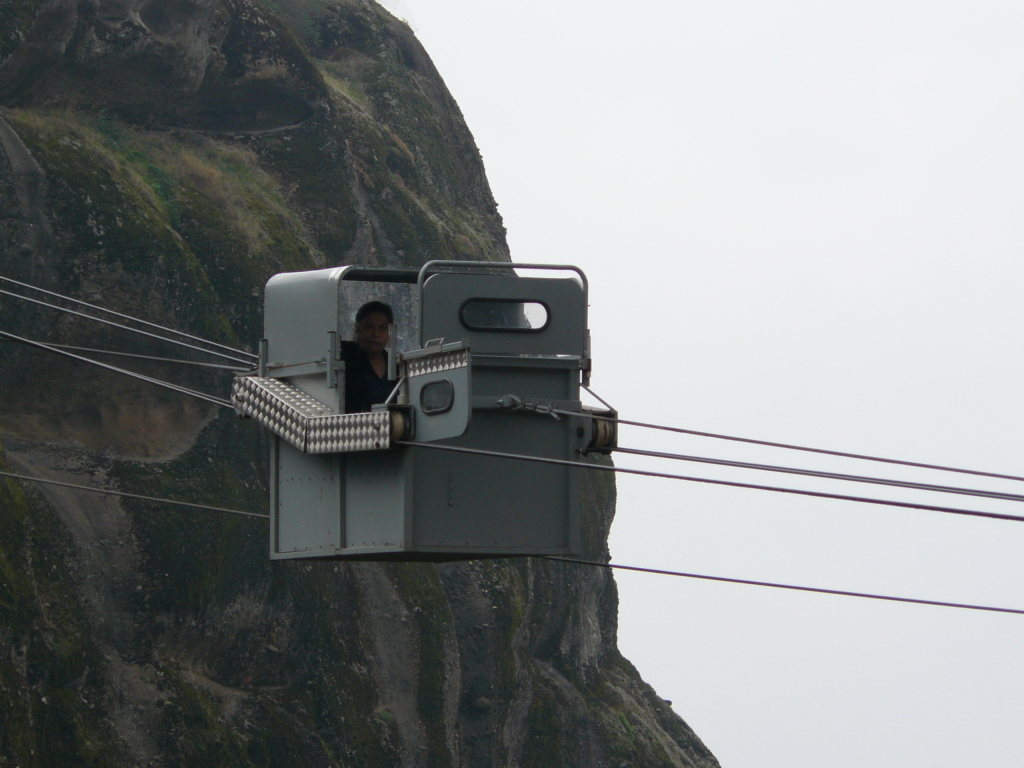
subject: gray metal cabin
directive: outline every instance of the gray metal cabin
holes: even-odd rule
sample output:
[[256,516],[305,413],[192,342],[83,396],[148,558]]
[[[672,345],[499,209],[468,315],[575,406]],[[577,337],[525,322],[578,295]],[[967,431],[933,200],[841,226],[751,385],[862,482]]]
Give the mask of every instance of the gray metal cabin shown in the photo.
[[[499,556],[579,554],[580,468],[448,450],[452,448],[578,462],[586,452],[612,450],[615,434],[606,418],[615,414],[583,407],[579,387],[590,371],[586,278],[576,267],[433,261],[417,272],[351,267],[275,275],[265,287],[265,332],[258,375],[237,377],[231,399],[240,415],[252,417],[273,433],[270,463],[271,558],[329,558],[441,560]],[[345,413],[345,365],[338,351],[342,340],[351,338],[355,313],[369,299],[387,302],[396,313],[389,353],[399,383],[387,401],[364,413]],[[522,277],[515,268],[572,271],[569,277]]]

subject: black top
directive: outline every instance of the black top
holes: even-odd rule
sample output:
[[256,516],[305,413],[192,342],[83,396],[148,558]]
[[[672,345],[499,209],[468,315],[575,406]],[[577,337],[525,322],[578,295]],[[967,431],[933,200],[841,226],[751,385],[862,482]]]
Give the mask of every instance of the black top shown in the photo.
[[[345,363],[345,411],[349,413],[370,411],[372,405],[383,403],[398,382],[382,377],[377,375],[371,362],[365,352],[355,341],[341,341],[341,356]],[[387,365],[387,351],[383,350],[385,365]]]

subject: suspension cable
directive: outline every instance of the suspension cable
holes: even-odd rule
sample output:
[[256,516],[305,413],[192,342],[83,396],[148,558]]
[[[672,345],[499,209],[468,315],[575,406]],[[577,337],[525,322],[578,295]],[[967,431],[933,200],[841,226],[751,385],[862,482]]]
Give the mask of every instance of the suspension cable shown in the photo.
[[229,401],[184,387],[140,374],[118,367],[107,364],[52,347],[44,343],[24,338],[4,331],[0,331],[0,337],[65,356],[156,385],[183,394],[188,395],[215,405],[232,409],[232,405]]
[[999,513],[866,497],[746,483],[628,468],[501,452],[430,443],[417,443],[406,441],[392,441],[391,445],[402,445],[412,447],[526,461],[602,471],[679,480],[731,487],[848,501],[977,517],[1024,522],[1024,517]]
[[686,455],[620,447],[616,447],[614,451],[628,454],[740,468],[862,483],[874,484],[928,491],[981,497],[1012,501],[1024,501],[1024,495],[1013,494],[948,486],[944,486],[889,479],[787,467]]
[[551,408],[550,413],[577,417],[584,415],[588,418],[612,422],[618,424],[731,441],[834,456],[906,466],[994,478],[1020,481],[1024,481],[1024,476],[1005,474],[880,457],[872,455],[859,454],[741,437],[622,419],[615,417]]
[[0,289],[0,295],[5,295],[49,308],[94,321],[165,342],[211,355],[231,360],[248,366],[251,361],[223,353],[206,349],[181,341],[164,337],[153,333],[87,314],[59,306],[55,304],[35,299],[8,291]]
[[1024,615],[1024,610],[998,607],[910,598],[794,585],[770,582],[706,575],[591,561],[555,556],[542,556],[541,559],[605,568],[721,582],[842,596],[961,609]]
[[245,372],[252,371],[251,367],[242,368],[238,366],[226,365],[173,358],[129,353],[70,345],[49,343],[48,346],[59,349],[65,349],[107,355],[186,365],[238,372]]
[[[555,556],[543,556],[538,559],[612,569],[746,585],[759,586],[814,593],[853,597],[922,605],[1014,614],[1024,614],[1024,610],[884,595],[803,586],[665,570]],[[188,508],[232,514],[252,518],[269,519],[269,515],[207,505],[135,494],[0,471],[1,476],[29,482],[51,485],[77,490]]]
[[609,410],[616,411],[612,406],[589,387],[584,384],[581,384],[581,388],[583,389],[596,399],[602,404]]
[[217,512],[221,512],[256,518],[269,519],[269,515],[206,505],[147,496],[81,485],[1,471],[0,476],[37,483],[59,486],[79,490],[153,502]]
[[7,282],[80,305],[150,327],[168,332],[231,352],[248,356],[254,360],[259,359],[257,355],[183,332],[96,305],[6,277],[0,275],[0,281]]

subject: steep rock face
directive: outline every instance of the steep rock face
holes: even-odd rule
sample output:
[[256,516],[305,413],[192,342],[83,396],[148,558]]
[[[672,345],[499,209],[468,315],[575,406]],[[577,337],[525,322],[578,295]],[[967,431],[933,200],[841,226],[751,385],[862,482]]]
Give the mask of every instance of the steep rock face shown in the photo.
[[[716,766],[710,753],[616,650],[616,585],[607,571],[540,560],[431,564],[269,563],[265,522],[0,478],[0,634],[9,653],[0,654],[0,756],[9,764],[30,765]],[[260,336],[261,287],[274,272],[349,263],[415,265],[431,258],[509,259],[503,231],[472,137],[430,60],[406,26],[369,2],[211,0],[13,1],[0,14],[0,273],[250,351]],[[82,364],[4,342],[0,344],[0,440],[4,447],[2,471],[257,512],[266,510],[266,440],[253,425],[198,401]],[[195,360],[193,352],[0,296],[0,329],[57,343]],[[584,493],[587,556],[606,560],[615,486],[595,477]],[[220,395],[227,391],[229,372],[106,357],[150,375]]]
[[104,109],[137,123],[189,124],[214,129],[268,129],[302,122],[325,104],[325,87],[312,63],[298,49],[290,32],[274,15],[265,13],[257,4],[243,0],[50,0],[38,4],[33,25],[21,33],[25,39],[9,54],[0,71],[0,96],[7,104],[48,103]]

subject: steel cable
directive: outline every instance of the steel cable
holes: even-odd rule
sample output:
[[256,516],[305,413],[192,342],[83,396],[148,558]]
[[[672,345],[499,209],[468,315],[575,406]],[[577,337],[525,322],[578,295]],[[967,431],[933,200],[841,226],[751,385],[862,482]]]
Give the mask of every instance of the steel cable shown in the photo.
[[252,360],[247,360],[211,350],[205,349],[186,342],[168,338],[146,331],[134,328],[115,322],[63,307],[47,302],[20,295],[0,288],[0,295],[4,295],[32,303],[104,324],[161,341],[240,363],[247,366],[251,364]]
[[0,337],[65,356],[79,361],[84,362],[143,381],[223,407],[234,409],[230,401],[157,379],[71,353],[48,345],[44,343],[24,338],[4,331],[0,331]]
[[759,490],[805,496],[946,513],[967,516],[1024,522],[1024,517],[1015,515],[874,498],[747,483],[682,475],[637,469],[586,463],[566,460],[428,443],[417,443],[406,441],[392,441],[392,445],[403,445],[412,447],[534,462],[594,470],[678,480],[754,490]]
[[[595,415],[590,418],[613,421],[619,424],[723,440],[834,456],[927,469],[1018,481],[1024,481],[1024,476],[1020,476],[903,460],[789,444],[687,429]],[[580,415],[577,413],[565,412],[571,415]]]
[[[934,492],[955,494],[1010,501],[1024,501],[1024,495],[959,487],[832,472],[739,461],[616,446],[610,450],[623,453],[651,457],[789,474],[852,482],[881,485]],[[543,402],[516,397],[513,411],[526,410],[541,414],[554,414],[596,419],[604,421],[618,421],[612,417],[607,417],[585,411],[573,411],[545,406]],[[503,400],[515,397],[507,395]]]
[[269,515],[212,506],[188,502],[178,501],[86,486],[47,479],[0,471],[0,476],[38,483],[59,486],[79,490],[128,498],[210,511],[221,512],[250,517],[269,519]]
[[1024,501],[1024,495],[929,484],[821,471],[712,458],[620,447],[616,447],[614,451],[628,454],[756,470],[862,483],[874,484],[928,491],[981,497],[1012,501]]
[[153,328],[165,331],[228,351],[247,356],[254,360],[259,359],[257,355],[225,345],[214,342],[180,331],[128,315],[77,299],[6,277],[0,275],[0,280],[52,296],[99,311],[103,312]]
[[253,370],[252,366],[243,368],[235,366],[156,356],[128,353],[111,350],[83,347],[71,345],[48,343],[49,348],[64,349],[114,356],[185,365],[237,372],[248,372]]
[[[557,556],[546,556],[539,559],[604,568],[746,585],[761,586],[796,591],[871,599],[895,602],[1001,613],[1024,614],[1024,610],[884,595],[734,578],[600,562]],[[268,515],[201,504],[128,493],[35,477],[15,473],[0,471],[0,476],[30,482],[51,485],[95,493],[201,510],[226,513],[253,518],[270,519]]]
[[981,611],[1024,615],[1024,609],[1017,609],[892,596],[794,585],[761,581],[707,575],[591,561],[555,556],[543,556],[542,559],[597,567],[680,577],[737,584],[759,586],[796,591],[863,598],[886,601]]
[[[1001,613],[1024,614],[1024,610],[1007,608],[866,593],[717,576],[600,562],[557,556],[544,556],[539,559],[605,568],[737,584],[768,587],[796,591],[879,600],[885,601]],[[187,508],[226,513],[250,518],[269,519],[269,515],[213,506],[130,493],[0,471],[0,476],[28,482],[50,485],[83,491]]]

